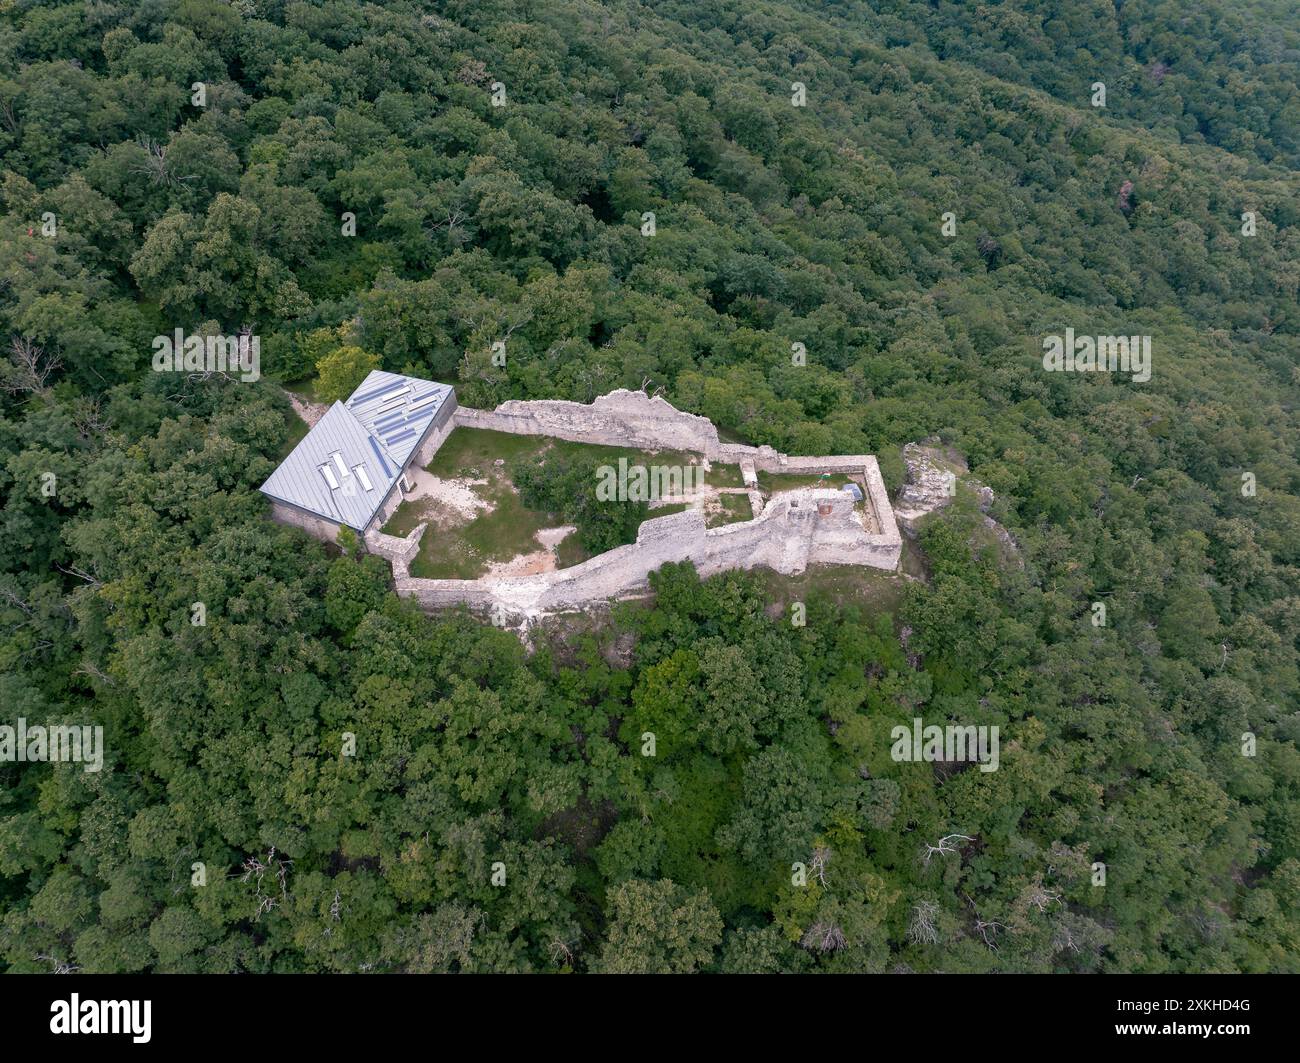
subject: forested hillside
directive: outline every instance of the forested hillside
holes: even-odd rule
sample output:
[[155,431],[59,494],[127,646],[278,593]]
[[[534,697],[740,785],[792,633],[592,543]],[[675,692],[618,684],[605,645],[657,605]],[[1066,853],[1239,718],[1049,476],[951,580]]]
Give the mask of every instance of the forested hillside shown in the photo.
[[[0,763],[0,968],[18,972],[826,971],[1300,971],[1300,11],[1286,0],[927,1],[470,0],[378,3],[257,0],[1,0],[0,57],[0,721],[102,725],[105,765]],[[965,455],[1018,547],[1018,563],[985,545],[980,514],[962,502],[930,522],[918,544],[926,575],[867,605],[817,595],[799,627],[765,575],[662,570],[653,601],[538,635],[534,649],[469,615],[429,617],[391,593],[389,567],[272,523],[259,486],[303,430],[283,393],[338,347],[357,347],[384,368],[450,383],[467,406],[649,386],[745,440],[796,454],[877,453],[891,489],[902,484],[901,445],[933,436]],[[891,760],[890,729],[919,716],[1001,728],[998,771]],[[262,377],[152,371],[153,338],[175,331],[259,335]],[[1065,331],[1152,337],[1152,377],[1044,371],[1042,339]]]

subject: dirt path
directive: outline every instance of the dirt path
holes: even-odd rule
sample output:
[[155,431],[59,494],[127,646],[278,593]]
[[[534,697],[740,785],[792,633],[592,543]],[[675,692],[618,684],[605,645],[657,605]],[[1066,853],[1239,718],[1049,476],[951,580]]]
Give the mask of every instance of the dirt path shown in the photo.
[[317,404],[308,402],[291,392],[285,390],[285,394],[289,400],[296,414],[310,427],[314,427],[330,408],[327,404]]
[[412,490],[405,495],[407,501],[427,500],[436,504],[433,508],[446,507],[466,522],[473,520],[480,510],[490,512],[495,508],[491,503],[481,498],[472,488],[476,485],[486,484],[487,480],[441,478],[412,463],[405,472],[412,485]]
[[556,547],[570,534],[576,531],[576,527],[571,525],[540,529],[534,536],[544,549],[517,556],[509,561],[492,564],[483,578],[491,580],[506,577],[530,575],[557,570]]

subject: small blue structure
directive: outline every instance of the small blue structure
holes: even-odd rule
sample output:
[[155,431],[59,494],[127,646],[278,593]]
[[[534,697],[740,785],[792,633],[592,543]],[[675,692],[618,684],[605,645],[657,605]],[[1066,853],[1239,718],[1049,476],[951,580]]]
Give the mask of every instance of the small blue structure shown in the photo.
[[841,486],[840,490],[851,498],[855,502],[862,501],[864,497],[863,492],[856,483],[849,482]]

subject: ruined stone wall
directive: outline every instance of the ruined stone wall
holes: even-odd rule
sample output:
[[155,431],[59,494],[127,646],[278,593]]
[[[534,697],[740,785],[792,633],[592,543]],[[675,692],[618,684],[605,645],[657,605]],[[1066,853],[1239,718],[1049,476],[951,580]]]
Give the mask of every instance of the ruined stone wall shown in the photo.
[[[881,537],[867,532],[850,498],[835,489],[811,488],[778,495],[759,518],[706,530],[701,512],[689,510],[648,520],[640,526],[636,543],[614,549],[568,569],[529,576],[473,580],[428,580],[399,575],[396,589],[431,608],[463,604],[476,608],[500,607],[508,617],[517,618],[583,608],[588,603],[626,596],[646,589],[650,573],[668,563],[690,560],[703,576],[727,570],[766,566],[785,574],[801,573],[810,563],[849,564],[892,569],[897,566],[901,544],[881,542]],[[829,513],[819,513],[819,504],[829,507]]]
[[846,455],[811,457],[785,455],[766,445],[759,447],[721,442],[716,426],[706,418],[678,410],[661,397],[650,398],[645,392],[619,389],[586,404],[563,400],[507,401],[491,412],[458,406],[453,417],[455,424],[518,434],[548,435],[567,440],[652,450],[666,449],[700,453],[711,461],[752,464],[758,470],[774,473],[847,472],[864,475],[866,493],[881,540],[878,556],[885,559],[901,540],[876,459],[873,455]]
[[[634,542],[567,569],[528,576],[480,580],[428,580],[409,577],[406,560],[393,561],[398,591],[431,608],[465,604],[473,608],[498,608],[515,617],[581,608],[588,603],[625,596],[647,588],[649,574],[667,563],[690,560],[702,575],[763,565],[786,574],[802,572],[809,563],[850,564],[895,570],[901,553],[901,540],[875,456],[789,457],[770,447],[722,443],[715,426],[705,418],[677,410],[666,401],[639,391],[617,390],[586,404],[567,401],[508,401],[491,412],[458,406],[452,418],[454,425],[606,445],[700,453],[707,458],[774,473],[848,472],[863,475],[869,512],[865,524],[848,498],[838,491],[813,488],[777,495],[755,519],[706,530],[701,512],[690,510],[644,521]],[[830,513],[818,513],[818,502],[830,505]],[[391,547],[406,558],[406,547]]]
[[680,411],[660,397],[652,398],[643,392],[618,389],[585,404],[564,400],[510,400],[490,412],[460,406],[455,413],[456,423],[463,426],[530,435],[545,435],[571,441],[654,450],[664,449],[697,452],[711,458],[717,455],[720,443],[716,427],[706,418]]
[[392,562],[395,577],[406,577],[409,573],[409,566],[418,552],[419,542],[427,526],[422,524],[404,538],[386,534],[372,528],[365,533],[364,542],[368,551]]
[[757,469],[764,471],[779,471],[782,455],[773,448],[766,445],[756,447],[742,444],[719,442],[716,454],[710,455],[710,460],[717,460],[727,463],[740,463],[744,461],[751,461]]

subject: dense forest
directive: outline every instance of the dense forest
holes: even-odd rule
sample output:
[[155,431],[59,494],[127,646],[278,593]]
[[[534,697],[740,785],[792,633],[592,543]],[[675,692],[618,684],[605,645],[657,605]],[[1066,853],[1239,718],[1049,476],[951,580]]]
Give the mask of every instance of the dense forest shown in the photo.
[[[1300,13],[1289,0],[845,0],[397,0],[3,0],[0,30],[0,720],[103,726],[104,766],[0,762],[0,968],[14,972],[892,972],[1297,972],[1300,963]],[[273,523],[258,490],[299,429],[283,389],[338,354],[455,385],[462,404],[594,396],[645,383],[745,440],[796,454],[877,453],[891,490],[903,483],[902,444],[932,438],[964,455],[1018,548],[1014,563],[978,534],[982,515],[962,501],[927,524],[916,547],[925,571],[880,607],[819,592],[797,626],[761,571],[701,579],[687,565],[659,571],[652,598],[521,639],[465,612],[430,617],[392,593],[388,565]],[[1000,769],[895,762],[889,732],[919,716],[1001,728]],[[1153,337],[1152,377],[1043,371],[1041,339],[1064,331]],[[262,375],[152,372],[154,336],[257,333]]]

